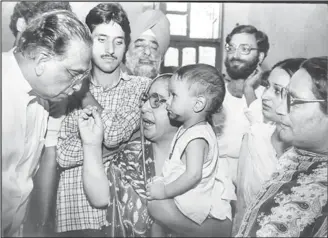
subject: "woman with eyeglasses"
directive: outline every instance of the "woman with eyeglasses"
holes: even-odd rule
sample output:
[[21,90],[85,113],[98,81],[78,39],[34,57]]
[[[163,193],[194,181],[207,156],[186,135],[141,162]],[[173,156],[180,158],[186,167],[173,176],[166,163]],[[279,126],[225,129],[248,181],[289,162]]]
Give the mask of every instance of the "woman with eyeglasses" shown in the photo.
[[[147,207],[146,184],[150,182],[154,176],[159,175],[161,171],[165,161],[169,156],[171,143],[179,125],[172,124],[168,116],[166,108],[166,101],[169,97],[168,84],[172,74],[162,74],[155,78],[146,93],[141,99],[141,134],[145,136],[145,141],[139,138],[129,142],[114,158],[111,165],[106,174],[103,168],[100,149],[101,142],[98,138],[102,138],[102,125],[97,116],[97,112],[90,109],[85,109],[85,113],[80,117],[80,132],[84,148],[83,182],[85,192],[89,198],[91,204],[99,206],[108,206],[107,211],[108,226],[104,229],[108,236],[133,237],[149,237],[152,220],[148,212]],[[178,236],[229,236],[231,229],[231,220],[221,221],[209,218],[200,226],[187,218],[177,209],[173,210],[175,219],[166,224],[170,231]],[[88,142],[93,145],[88,147]]]
[[[291,58],[279,62],[273,66],[271,70],[266,72],[262,80],[262,85],[266,87],[261,99],[254,100],[253,105],[254,110],[246,112],[246,116],[250,122],[250,126],[248,132],[244,136],[241,147],[238,165],[237,190],[237,194],[236,213],[233,226],[233,235],[237,232],[242,218],[246,209],[255,198],[262,185],[271,175],[276,169],[278,159],[289,145],[281,141],[278,137],[276,126],[280,119],[280,117],[276,112],[277,107],[279,106],[282,100],[281,89],[286,87],[294,73],[298,70],[300,66],[305,60],[304,58]],[[255,112],[262,114],[255,116]]]
[[276,110],[279,118],[276,132],[281,141],[293,146],[278,159],[275,173],[265,182],[253,201],[247,208],[238,231],[237,237],[327,237],[327,217],[328,213],[327,194],[328,134],[328,57],[316,57],[305,60],[291,78],[288,86],[280,89],[282,100]]

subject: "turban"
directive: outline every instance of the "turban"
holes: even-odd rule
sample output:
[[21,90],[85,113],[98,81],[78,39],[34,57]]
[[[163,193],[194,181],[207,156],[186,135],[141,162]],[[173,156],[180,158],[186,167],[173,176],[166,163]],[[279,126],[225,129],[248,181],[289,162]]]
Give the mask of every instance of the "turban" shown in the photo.
[[166,15],[159,10],[146,10],[145,12],[141,13],[133,23],[131,23],[131,42],[133,42],[139,38],[144,32],[150,29],[154,34],[159,45],[160,52],[163,57],[166,52],[170,43],[170,23]]

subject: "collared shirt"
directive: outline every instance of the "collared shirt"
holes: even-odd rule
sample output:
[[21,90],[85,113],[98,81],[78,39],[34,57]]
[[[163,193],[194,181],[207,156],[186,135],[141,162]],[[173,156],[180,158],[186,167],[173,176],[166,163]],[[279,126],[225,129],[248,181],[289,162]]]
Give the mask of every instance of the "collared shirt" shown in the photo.
[[[243,135],[249,130],[250,123],[246,115],[251,109],[253,117],[260,117],[260,119],[253,119],[256,120],[261,120],[262,116],[261,111],[254,107],[252,102],[248,108],[247,104],[246,99],[244,95],[240,98],[235,97],[231,94],[226,85],[226,92],[225,97],[223,103],[223,111],[213,116],[216,117],[222,117],[221,122],[223,125],[222,134],[218,136],[219,150],[219,158],[227,158],[231,172],[232,179],[236,183],[237,170],[239,154],[243,137]],[[257,98],[261,98],[265,87],[259,86],[255,91]]]
[[[58,140],[57,151],[57,161],[61,167],[65,169],[61,174],[57,195],[56,222],[56,231],[61,232],[85,229],[98,229],[107,224],[106,219],[106,210],[93,208],[87,199],[83,191],[82,174],[83,154],[82,143],[80,138],[78,129],[77,118],[81,110],[75,110],[68,115],[63,121]],[[108,147],[116,147],[130,139],[132,135],[139,127],[140,118],[139,105],[139,100],[142,92],[146,90],[151,79],[142,77],[130,76],[121,72],[120,79],[117,84],[109,88],[105,88],[99,85],[93,80],[91,80],[90,88],[90,92],[104,109],[101,115],[104,126],[104,144]],[[107,168],[106,162],[104,167]]]
[[36,171],[42,149],[43,148],[48,116],[48,103],[44,100],[32,95],[32,89],[30,85],[23,75],[15,58],[12,50],[2,54],[2,216],[4,235],[10,236],[17,232],[24,220],[30,193],[31,193],[33,186],[32,178]]

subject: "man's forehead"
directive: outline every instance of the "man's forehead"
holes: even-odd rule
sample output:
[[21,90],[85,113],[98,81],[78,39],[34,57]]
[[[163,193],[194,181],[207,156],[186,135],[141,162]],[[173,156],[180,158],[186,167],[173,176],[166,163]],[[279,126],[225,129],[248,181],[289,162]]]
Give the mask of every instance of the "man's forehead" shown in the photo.
[[158,45],[158,42],[155,36],[149,35],[142,35],[138,37],[135,41],[136,42],[141,42],[150,43],[154,43]]
[[254,34],[244,33],[238,33],[234,35],[233,35],[231,39],[230,43],[238,45],[243,44],[247,44],[251,45],[256,46],[257,44],[256,38]]

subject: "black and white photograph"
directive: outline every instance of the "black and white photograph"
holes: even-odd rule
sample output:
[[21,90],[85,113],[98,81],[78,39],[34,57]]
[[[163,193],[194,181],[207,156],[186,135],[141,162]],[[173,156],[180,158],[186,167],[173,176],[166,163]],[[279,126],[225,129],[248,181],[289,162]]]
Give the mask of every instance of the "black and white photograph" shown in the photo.
[[2,1],[1,30],[2,67],[1,86],[2,113],[1,160],[1,237],[327,237],[328,207],[328,1],[120,1]]

